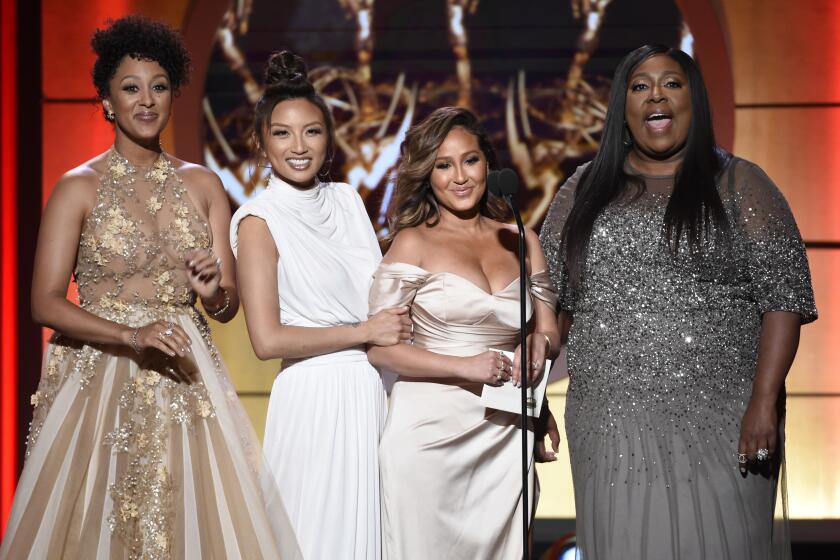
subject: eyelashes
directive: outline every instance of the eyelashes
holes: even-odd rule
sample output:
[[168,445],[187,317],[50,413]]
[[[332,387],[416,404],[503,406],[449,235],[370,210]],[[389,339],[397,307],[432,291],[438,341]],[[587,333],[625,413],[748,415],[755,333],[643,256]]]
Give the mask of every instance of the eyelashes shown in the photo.
[[[674,80],[672,80],[665,83],[664,87],[671,89],[681,89],[683,86],[682,82]],[[642,91],[644,89],[649,89],[649,85],[646,83],[631,84],[630,90],[634,92]]]
[[[276,129],[271,131],[271,135],[277,137],[289,137],[289,131],[284,129]],[[323,130],[320,128],[310,128],[303,133],[308,136],[317,136],[323,134]]]
[[[465,163],[470,166],[480,162],[481,160],[480,156],[473,155],[468,158]],[[448,162],[441,162],[434,165],[435,169],[446,170],[452,167],[452,164]]]
[[[140,88],[136,85],[128,84],[124,86],[123,85],[122,90],[129,93],[136,93],[140,91]],[[162,93],[169,90],[169,86],[166,84],[157,84],[151,87],[157,93]]]

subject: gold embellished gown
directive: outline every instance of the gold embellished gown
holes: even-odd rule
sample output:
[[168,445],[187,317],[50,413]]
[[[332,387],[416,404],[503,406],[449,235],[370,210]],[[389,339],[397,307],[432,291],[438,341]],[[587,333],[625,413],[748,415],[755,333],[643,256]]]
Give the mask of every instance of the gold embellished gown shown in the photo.
[[[0,553],[0,558],[139,559],[189,558],[246,559],[296,558],[300,556],[285,510],[274,489],[273,479],[263,468],[260,447],[212,341],[206,319],[195,306],[196,297],[189,287],[184,263],[189,250],[211,247],[211,230],[195,208],[174,167],[164,154],[144,173],[112,149],[98,189],[96,205],[83,224],[75,272],[82,308],[96,315],[134,328],[161,319],[181,326],[192,340],[192,353],[181,359],[171,359],[154,349],[138,355],[129,347],[85,343],[56,333],[47,347],[39,388],[32,398],[34,416],[28,437],[26,458]],[[195,382],[187,384],[171,380],[171,367],[193,372]]]
[[[512,560],[522,557],[522,515],[521,436],[519,415],[484,407],[480,399],[482,384],[456,379],[399,377],[391,392],[387,421],[379,449],[383,512],[383,559],[390,560],[462,559],[467,560]],[[514,350],[519,340],[520,304],[518,279],[491,294],[455,273],[429,271],[404,263],[381,264],[375,275],[370,297],[370,314],[392,307],[409,305],[414,332],[414,345],[439,354],[468,357],[493,349]],[[526,300],[526,314],[531,318],[535,298],[553,307],[557,300],[546,271],[529,277],[529,296]],[[536,507],[536,476],[530,455],[531,490],[529,518]],[[529,431],[529,449],[533,449],[533,433]]]

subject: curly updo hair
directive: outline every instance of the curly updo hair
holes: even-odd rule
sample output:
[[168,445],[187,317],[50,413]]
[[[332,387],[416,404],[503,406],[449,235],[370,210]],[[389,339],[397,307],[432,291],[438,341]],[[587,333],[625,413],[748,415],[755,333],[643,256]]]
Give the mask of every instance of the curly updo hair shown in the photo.
[[106,29],[97,29],[91,39],[91,46],[97,57],[92,70],[93,83],[100,101],[109,95],[109,82],[114,76],[120,64],[126,56],[141,60],[155,61],[167,72],[173,93],[177,94],[181,86],[187,84],[191,64],[190,57],[180,34],[167,24],[139,15],[129,15],[108,23]]
[[285,100],[305,99],[314,105],[321,111],[327,131],[327,153],[324,163],[319,171],[320,176],[327,174],[334,155],[335,143],[335,129],[331,112],[323,98],[316,91],[309,79],[306,65],[303,59],[292,51],[284,50],[270,55],[264,74],[264,91],[255,108],[253,131],[257,146],[260,151],[266,152],[265,136],[269,131],[272,113],[276,105]]
[[[470,110],[459,107],[443,107],[434,111],[420,123],[411,127],[400,147],[401,156],[397,167],[394,190],[387,213],[389,228],[386,242],[390,243],[400,230],[421,225],[435,226],[440,220],[440,210],[432,189],[430,179],[438,150],[450,131],[459,127],[476,137],[479,147],[490,170],[498,168],[498,158],[487,133],[480,124],[478,118]],[[507,216],[507,206],[501,198],[486,190],[479,202],[479,214],[502,222]]]

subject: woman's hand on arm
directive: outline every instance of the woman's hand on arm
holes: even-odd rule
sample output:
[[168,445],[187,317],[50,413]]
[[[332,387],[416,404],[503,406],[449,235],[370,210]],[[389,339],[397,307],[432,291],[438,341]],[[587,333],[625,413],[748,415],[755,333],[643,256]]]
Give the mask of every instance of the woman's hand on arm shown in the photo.
[[399,344],[386,347],[372,347],[368,349],[368,358],[374,366],[386,369],[405,377],[450,379],[457,378],[476,383],[496,385],[510,378],[512,362],[505,356],[493,351],[487,351],[474,356],[462,357],[439,354],[408,344]]
[[[785,378],[791,366],[798,347],[801,321],[801,317],[798,313],[782,312],[768,312],[763,315],[760,337],[758,357],[751,398],[742,419],[738,453],[743,454],[748,461],[753,461],[759,449],[767,449],[771,457],[776,453],[778,440],[778,402]],[[746,471],[746,465],[741,463],[742,471]]]
[[278,255],[277,248],[265,220],[255,216],[247,216],[238,225],[238,256],[236,263],[240,297],[244,307],[246,323],[254,351],[259,359],[288,358],[306,358],[366,344],[382,345],[393,344],[410,338],[410,323],[407,317],[407,308],[384,310],[367,321],[331,327],[301,327],[282,325],[280,321],[279,299],[277,277],[277,264],[282,255]]
[[412,334],[412,326],[408,306],[404,306],[381,310],[362,324],[365,331],[366,343],[373,346],[390,346],[411,340]]

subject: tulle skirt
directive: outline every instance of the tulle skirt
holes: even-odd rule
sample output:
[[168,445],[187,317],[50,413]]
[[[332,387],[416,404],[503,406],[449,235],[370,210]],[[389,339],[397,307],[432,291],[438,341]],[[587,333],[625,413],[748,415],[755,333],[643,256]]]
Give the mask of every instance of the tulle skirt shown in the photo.
[[[127,347],[85,345],[57,335],[47,347],[39,390],[33,395],[34,417],[30,430],[27,455],[0,552],[0,558],[162,559],[167,558],[285,559],[301,557],[289,520],[270,474],[266,471],[256,437],[212,342],[203,316],[193,307],[157,309],[113,303],[106,309],[89,308],[96,314],[113,318],[116,312],[126,324],[142,325],[158,318],[174,321],[192,338],[192,355],[188,360],[171,361],[150,350],[139,356]],[[192,370],[196,382],[189,384],[174,382],[167,373],[169,367]]]

